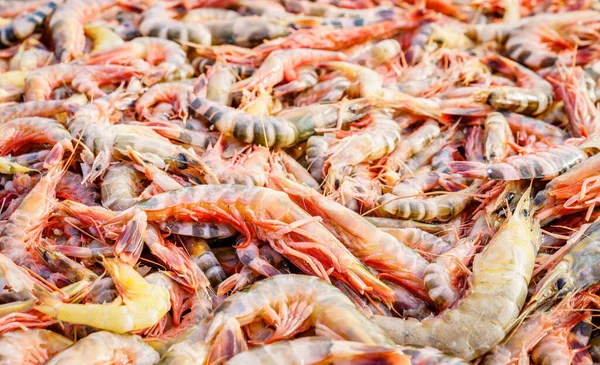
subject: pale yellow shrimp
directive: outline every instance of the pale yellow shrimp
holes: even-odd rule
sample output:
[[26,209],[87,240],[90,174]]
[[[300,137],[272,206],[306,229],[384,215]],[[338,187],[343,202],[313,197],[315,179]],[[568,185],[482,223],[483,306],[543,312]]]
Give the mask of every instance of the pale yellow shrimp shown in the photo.
[[358,85],[358,97],[369,98],[378,97],[382,95],[383,91],[383,77],[375,71],[367,67],[347,62],[337,62],[328,62],[323,65],[334,70],[341,71],[348,79],[357,83]]
[[75,342],[72,346],[61,352],[48,361],[45,365],[78,364],[100,365],[111,363],[119,363],[137,365],[149,365],[156,364],[159,360],[159,354],[147,344],[138,336],[117,334],[105,331],[102,331],[93,333],[86,337]]
[[125,164],[117,164],[109,167],[105,175],[101,184],[101,191],[102,205],[112,210],[121,211],[129,208],[137,202],[139,186],[141,182],[141,175],[131,165]]
[[155,37],[172,40],[181,44],[183,49],[186,51],[189,45],[197,45],[210,46],[212,36],[208,29],[201,23],[190,24],[183,22],[172,20],[168,10],[164,7],[160,5],[156,5],[144,12],[144,17],[139,27],[140,33],[144,36]]
[[27,73],[23,71],[8,71],[0,74],[0,101],[9,101],[14,100],[20,97],[24,92],[25,88],[25,80]]
[[451,354],[470,360],[480,356],[502,341],[518,316],[526,298],[528,285],[532,275],[537,251],[540,241],[539,224],[532,218],[529,189],[521,199],[514,213],[503,225],[481,253],[476,256],[473,264],[471,284],[464,297],[452,308],[443,312],[438,316],[420,321],[412,319],[407,320],[375,316],[374,321],[381,327],[399,344],[410,344],[434,347]]
[[115,282],[119,291],[119,296],[114,302],[103,304],[84,304],[64,303],[53,298],[43,298],[40,304],[35,306],[35,309],[61,321],[77,324],[82,324],[117,333],[124,333],[149,327],[157,323],[170,309],[170,300],[168,291],[159,286],[149,284],[134,268],[116,259],[105,259],[104,266]]
[[277,275],[258,282],[245,290],[229,296],[206,321],[197,325],[169,348],[162,358],[162,365],[189,363],[198,364],[213,363],[213,361],[225,361],[247,348],[245,336],[241,328],[259,319],[275,326],[275,331],[266,338],[256,339],[262,343],[268,343],[288,338],[311,327],[315,328],[317,334],[368,344],[389,346],[393,344],[389,338],[366,318],[343,293],[333,286],[315,277],[299,275]]
[[78,104],[77,102],[72,103],[62,100],[47,100],[45,101],[37,101],[18,103],[0,109],[0,123],[4,123],[14,119],[26,117],[47,117],[47,118],[55,116],[68,110],[69,107]]
[[51,358],[73,344],[73,342],[67,338],[54,332],[44,329],[29,329],[25,330],[19,330],[6,333],[0,336],[0,365],[22,364],[39,365],[44,364]]
[[24,50],[13,57],[10,62],[10,69],[14,71],[30,71],[49,65],[56,63],[53,53],[49,51],[41,49],[35,48]]
[[401,50],[400,44],[394,39],[387,39],[376,43],[354,55],[351,56],[352,61],[356,62],[369,68],[373,68],[384,64],[391,61],[399,55]]
[[124,44],[124,41],[118,34],[108,27],[101,25],[90,25],[85,25],[85,34],[89,37],[94,41],[94,46],[91,52],[94,53],[101,52],[113,49],[120,46]]
[[509,143],[514,142],[514,138],[510,126],[503,114],[495,112],[488,115],[485,121],[484,128],[484,160],[488,163],[498,163],[503,161],[507,157],[510,150]]
[[83,55],[85,44],[84,24],[96,16],[103,11],[117,4],[116,0],[69,0],[57,7],[49,22],[49,28],[52,33],[52,38],[57,58],[63,63],[68,62]]

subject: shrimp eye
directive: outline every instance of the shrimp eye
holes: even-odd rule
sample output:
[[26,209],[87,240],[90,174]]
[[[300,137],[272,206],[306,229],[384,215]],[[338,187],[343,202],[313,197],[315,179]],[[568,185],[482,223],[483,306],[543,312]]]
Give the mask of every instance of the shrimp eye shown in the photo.
[[513,198],[514,200],[515,194],[511,192],[509,192],[506,197],[506,199],[508,202],[512,202]]
[[349,112],[354,113],[358,112],[357,111],[357,109],[353,106],[351,106],[348,108]]
[[559,278],[556,282],[556,287],[559,291],[560,290],[567,284],[566,279],[562,278]]
[[524,217],[528,217],[530,215],[530,211],[527,209],[523,209],[521,212]]

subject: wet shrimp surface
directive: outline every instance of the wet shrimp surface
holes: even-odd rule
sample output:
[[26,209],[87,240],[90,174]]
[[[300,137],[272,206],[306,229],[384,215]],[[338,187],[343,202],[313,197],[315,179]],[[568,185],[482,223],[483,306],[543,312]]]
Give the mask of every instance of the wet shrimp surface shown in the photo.
[[600,364],[600,335],[594,314],[600,306],[600,2],[596,0],[436,0],[0,0],[0,364],[257,364],[565,364]]

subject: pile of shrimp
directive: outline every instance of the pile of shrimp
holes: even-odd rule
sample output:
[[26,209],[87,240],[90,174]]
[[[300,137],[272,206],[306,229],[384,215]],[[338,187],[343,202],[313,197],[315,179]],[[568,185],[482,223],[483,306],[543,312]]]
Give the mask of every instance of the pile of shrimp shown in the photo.
[[600,1],[589,0],[0,0],[0,364],[193,364],[198,365],[309,364],[600,364],[600,329],[596,327],[600,296]]

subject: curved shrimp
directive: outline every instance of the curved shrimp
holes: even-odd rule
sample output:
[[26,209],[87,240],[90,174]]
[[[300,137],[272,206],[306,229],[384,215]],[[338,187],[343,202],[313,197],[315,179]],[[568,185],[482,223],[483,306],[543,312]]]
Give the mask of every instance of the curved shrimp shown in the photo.
[[35,11],[27,14],[22,15],[16,18],[8,25],[0,28],[0,48],[6,48],[14,45],[32,35],[44,22],[48,16],[54,12],[56,7],[64,1],[62,0],[55,0],[53,1],[49,1],[44,4]]
[[389,346],[393,344],[383,331],[369,321],[342,292],[333,286],[315,277],[296,275],[278,275],[260,281],[245,290],[228,296],[206,321],[197,325],[167,350],[162,359],[163,364],[177,364],[186,362],[211,363],[216,360],[225,361],[247,348],[245,336],[240,327],[262,319],[276,327],[275,331],[259,342],[266,343],[288,338],[311,327],[315,328],[317,335],[322,334],[342,339],[361,342],[367,344]]
[[407,320],[376,316],[373,321],[382,327],[398,344],[410,344],[434,347],[451,354],[470,360],[480,356],[501,342],[518,316],[526,298],[528,285],[532,275],[537,251],[540,241],[539,225],[531,216],[529,190],[523,196],[514,213],[503,225],[484,249],[474,258],[472,283],[465,295],[453,308],[442,312],[439,316],[420,321],[412,319]]
[[114,65],[88,65],[66,64],[58,64],[40,68],[28,73],[25,79],[24,90],[24,97],[25,101],[47,100],[51,98],[54,89],[66,83],[70,83],[72,88],[77,90],[87,95],[91,98],[95,98],[107,95],[99,86],[109,85],[128,80],[135,76],[140,76],[140,72],[131,67]]
[[125,164],[117,164],[109,167],[104,176],[101,186],[101,193],[102,205],[109,209],[119,211],[127,209],[134,205],[137,202],[139,193],[137,194],[141,180],[141,176],[131,165]]
[[193,85],[181,82],[171,82],[169,83],[162,83],[154,85],[141,95],[136,102],[135,106],[135,110],[138,115],[150,119],[148,109],[157,103],[166,101],[172,104],[174,112],[181,118],[186,119],[187,117],[189,106],[192,99],[193,91]]
[[549,123],[548,121],[549,117],[544,117],[544,120],[535,119],[515,113],[509,113],[503,112],[503,114],[509,124],[511,129],[517,136],[521,135],[526,136],[536,136],[538,140],[547,141],[553,145],[563,144],[569,137],[568,133],[562,129]]
[[524,155],[507,157],[503,162],[493,164],[489,164],[467,161],[455,161],[447,163],[451,170],[465,177],[478,178],[480,179],[487,178],[494,180],[513,180],[536,179],[548,179],[560,175],[581,161],[587,159],[587,155],[580,148],[569,145],[559,145],[550,147],[546,150]]
[[50,19],[49,26],[52,33],[52,38],[54,45],[55,53],[61,63],[66,63],[83,55],[85,44],[84,24],[96,16],[103,11],[118,4],[116,0],[68,0],[63,4],[58,6]]
[[502,162],[509,152],[509,144],[514,141],[511,129],[505,117],[500,113],[490,113],[486,119],[484,125],[484,161],[488,163],[497,163]]
[[6,333],[0,336],[0,365],[21,364],[29,364],[33,365],[38,364],[44,364],[51,358],[73,344],[73,342],[67,338],[54,332],[44,329],[30,329],[26,330],[19,330]]
[[378,201],[377,212],[384,217],[390,217],[402,219],[418,220],[428,222],[433,221],[446,222],[453,218],[465,209],[468,204],[473,200],[473,196],[479,189],[481,185],[481,181],[476,181],[469,187],[457,193],[450,193],[426,199],[410,198],[399,198],[392,194],[384,194]]
[[203,116],[220,131],[226,135],[231,136],[243,142],[258,144],[269,147],[290,147],[307,139],[321,129],[335,127],[339,119],[345,124],[363,117],[372,103],[365,99],[356,99],[340,104],[339,108],[335,105],[312,105],[308,107],[287,110],[276,117],[256,117],[233,108],[216,103],[205,98],[199,97],[192,102],[191,107],[197,113]]
[[68,150],[73,150],[70,133],[59,123],[55,119],[33,117],[27,118],[18,118],[0,125],[0,146],[0,155],[5,155],[32,144],[39,144],[48,143],[53,145],[58,143]]
[[299,67],[296,72],[297,74],[297,79],[283,85],[275,87],[273,91],[273,97],[279,97],[291,93],[300,92],[313,86],[317,84],[318,80],[318,75],[316,70],[313,66],[307,65]]
[[152,68],[146,70],[147,73],[153,73],[147,77],[146,83],[156,83],[162,79],[171,80],[178,78],[185,79],[193,74],[193,68],[188,63],[185,51],[176,43],[172,41],[164,39],[148,37],[139,37],[125,43],[121,46],[105,51],[93,54],[88,57],[86,61],[89,64],[111,64],[134,65],[138,68],[144,68],[138,61],[144,61],[157,68],[158,72],[154,72]]
[[236,81],[236,76],[231,67],[220,62],[218,62],[213,66],[211,67],[207,75],[206,98],[210,100],[227,106],[231,106],[232,99],[231,90]]
[[390,235],[372,225],[358,214],[337,203],[330,200],[314,190],[277,176],[269,176],[270,184],[285,192],[298,204],[305,208],[309,213],[323,218],[325,227],[331,231],[349,250],[367,265],[381,272],[381,276],[391,279],[407,287],[422,297],[427,297],[424,293],[423,273],[427,263],[419,254]]
[[12,58],[10,62],[10,70],[17,71],[32,71],[39,68],[46,66],[51,65],[56,63],[53,53],[43,49],[34,48],[25,50],[21,53],[19,53]]
[[542,78],[536,73],[521,65],[515,62],[495,54],[489,54],[482,59],[482,62],[486,64],[495,71],[499,72],[508,76],[516,78],[519,87],[501,86],[493,86],[485,90],[474,95],[475,100],[485,102],[495,108],[508,110],[524,114],[536,116],[545,112],[552,104],[554,100],[554,92],[551,84]]
[[160,286],[150,284],[132,267],[116,259],[106,259],[103,263],[105,268],[114,280],[120,295],[117,300],[106,304],[84,304],[64,303],[52,297],[43,298],[39,304],[35,306],[35,309],[61,321],[77,324],[82,324],[117,333],[123,333],[145,328],[156,324],[170,309],[169,292]]
[[[369,272],[358,259],[351,254],[328,230],[297,205],[292,202],[286,194],[265,188],[230,185],[200,185],[163,193],[149,198],[137,204],[136,208],[145,212],[150,222],[163,221],[173,217],[181,217],[180,210],[184,210],[199,220],[205,220],[231,224],[249,239],[255,237],[270,243],[273,248],[306,272],[328,280],[330,275],[348,284],[359,293],[367,293],[388,302],[392,295],[391,290]],[[131,213],[117,217],[116,222],[131,215]]]
[[139,31],[143,36],[156,37],[171,40],[180,43],[183,49],[187,50],[189,44],[196,45],[210,46],[212,36],[210,31],[201,23],[190,24],[183,22],[172,20],[167,9],[160,5],[156,5],[145,11],[143,19],[139,27]]
[[343,53],[300,48],[292,50],[283,50],[272,52],[263,62],[260,67],[250,78],[240,81],[233,85],[232,91],[240,91],[243,89],[247,89],[251,90],[259,86],[261,86],[266,89],[277,84],[285,78],[295,79],[295,77],[290,77],[285,75],[291,74],[295,74],[295,69],[300,66],[307,64],[326,61],[343,60],[347,57]]
[[115,32],[107,26],[99,25],[90,25],[85,25],[85,34],[89,37],[94,41],[94,46],[91,51],[91,53],[96,53],[110,50],[120,46],[124,44],[124,40]]
[[70,347],[61,352],[48,361],[46,365],[56,365],[65,364],[84,363],[92,365],[99,365],[114,362],[119,362],[140,365],[150,365],[158,363],[160,355],[147,344],[138,336],[117,334],[105,331],[101,331],[93,333],[86,337],[77,341]]

